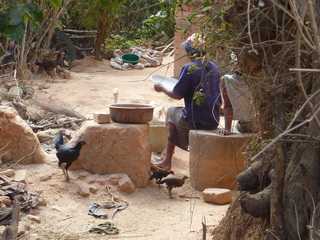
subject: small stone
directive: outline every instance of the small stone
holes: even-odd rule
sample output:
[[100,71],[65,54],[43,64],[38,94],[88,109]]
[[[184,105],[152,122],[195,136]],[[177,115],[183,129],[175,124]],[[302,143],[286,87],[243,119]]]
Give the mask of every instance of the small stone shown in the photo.
[[113,174],[109,176],[108,177],[108,183],[114,186],[120,185],[119,184],[119,182],[121,178],[124,178],[129,177],[125,174]]
[[89,174],[87,178],[86,176],[86,181],[88,184],[92,184],[97,183],[98,179],[102,178],[101,177],[101,175],[97,174],[90,174],[90,176]]
[[83,179],[87,178],[90,174],[90,173],[86,171],[80,171],[82,170],[75,172],[78,176],[78,179]]
[[135,190],[136,189],[134,184],[131,179],[127,176],[120,178],[118,185],[119,183],[118,190],[125,193],[133,193]]
[[67,70],[63,69],[63,71],[59,72],[59,75],[62,77],[60,78],[67,79],[71,79],[72,77],[71,72]]
[[46,175],[40,176],[40,181],[42,181],[42,182],[50,180],[52,178],[52,174],[50,174]]
[[110,123],[111,121],[110,114],[96,113],[94,115],[94,120],[99,124],[103,124]]
[[59,207],[55,205],[56,206],[52,206],[51,209],[58,212],[63,212],[63,210]]
[[9,206],[11,206],[12,202],[10,198],[6,196],[0,196],[0,202],[1,206],[2,204],[8,207]]
[[27,232],[31,230],[31,226],[30,225],[25,223],[23,227],[23,230]]
[[37,223],[41,223],[41,221],[40,217],[33,215],[28,215],[28,219],[32,221]]
[[50,174],[46,175],[44,175],[40,177],[40,181],[43,182],[45,182],[51,179],[52,177],[52,175]]
[[15,172],[14,181],[19,182],[26,183],[27,171],[25,170],[18,170]]
[[80,196],[84,197],[88,197],[90,194],[89,186],[84,184],[80,184],[79,186],[78,184],[78,188],[77,192]]
[[47,206],[47,202],[45,198],[41,197],[39,199],[39,206]]
[[0,96],[4,97],[5,96],[6,96],[8,92],[6,88],[2,87],[0,87]]
[[23,93],[21,88],[19,86],[19,88],[15,86],[12,86],[9,90],[8,94],[11,98],[15,98],[21,96],[22,96]]
[[66,240],[79,240],[80,238],[80,236],[76,234],[67,234],[69,235],[65,235],[63,239]]
[[217,188],[207,188],[202,192],[203,198],[203,199],[205,202],[214,204],[223,205],[230,204],[232,201],[232,194],[231,190],[227,189]]
[[30,239],[35,240],[41,240],[41,239],[38,234],[34,233],[30,235]]
[[98,192],[98,188],[94,186],[89,186],[89,191],[94,194]]
[[108,181],[111,185],[115,186],[119,184],[119,180],[121,179],[117,178],[112,177],[112,179],[111,177]]
[[49,85],[43,84],[41,85],[39,85],[38,88],[40,90],[48,89],[51,87]]
[[40,142],[40,143],[44,143],[52,140],[54,135],[53,131],[51,130],[47,130],[45,131],[40,131],[36,133],[37,136]]
[[4,171],[2,171],[1,170],[0,175],[3,175],[7,177],[13,177],[15,175],[15,171],[12,169],[8,169]]

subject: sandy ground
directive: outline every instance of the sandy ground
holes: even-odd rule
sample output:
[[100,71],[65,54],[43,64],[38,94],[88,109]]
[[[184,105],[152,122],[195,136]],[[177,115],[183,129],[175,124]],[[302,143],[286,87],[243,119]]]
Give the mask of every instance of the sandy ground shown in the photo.
[[[200,198],[183,198],[178,195],[184,195],[188,197],[200,197],[199,193],[191,189],[189,182],[182,188],[174,190],[174,199],[169,199],[165,188],[160,189],[151,183],[149,187],[143,189],[139,189],[131,195],[115,194],[129,202],[129,207],[115,216],[114,222],[120,228],[120,235],[115,237],[101,236],[88,233],[89,228],[105,221],[96,219],[87,214],[89,204],[93,202],[103,202],[108,196],[104,185],[96,185],[99,190],[97,194],[92,194],[87,198],[81,197],[76,193],[78,185],[90,181],[91,175],[84,177],[78,173],[74,172],[70,183],[65,183],[62,173],[57,167],[56,159],[53,157],[48,165],[27,166],[28,176],[27,180],[30,184],[31,189],[42,193],[48,205],[33,213],[40,216],[41,224],[30,223],[25,217],[21,226],[31,224],[30,239],[67,239],[71,240],[80,239],[120,239],[189,240],[202,239],[201,233],[202,229],[201,223],[204,215],[209,225],[217,225],[227,210],[228,206],[217,206],[204,203]],[[102,112],[107,110],[107,105],[113,102],[113,89],[118,88],[120,92],[120,102],[131,102],[135,100],[147,102],[153,101],[159,106],[171,106],[182,102],[177,103],[165,96],[154,92],[150,81],[137,81],[144,79],[156,69],[135,70],[123,72],[111,69],[107,62],[97,62],[90,60],[77,65],[73,70],[72,79],[65,81],[56,80],[49,84],[49,88],[38,93],[47,96],[53,96],[57,99],[62,100],[68,104],[74,106],[76,110],[88,116],[95,112]],[[188,153],[181,151],[177,151],[173,167],[176,172],[188,175]],[[170,75],[173,70],[164,68],[161,72]],[[50,176],[50,180],[40,181],[40,176]]]
[[[108,105],[113,103],[113,91],[116,87],[119,91],[119,102],[143,102],[155,104],[158,107],[162,106],[166,107],[178,104],[181,105],[182,101],[178,102],[169,98],[163,94],[156,93],[153,89],[153,85],[151,81],[148,77],[157,69],[153,68],[149,68],[142,70],[121,71],[112,69],[109,65],[108,61],[98,62],[91,58],[80,62],[72,69],[72,79],[63,81],[61,80],[55,80],[50,84],[50,88],[37,93],[42,97],[51,97],[65,102],[70,105],[76,110],[89,117],[95,112],[103,112],[108,111]],[[157,74],[167,75],[170,76],[172,72],[172,68],[163,67]],[[166,59],[167,63],[171,59]]]

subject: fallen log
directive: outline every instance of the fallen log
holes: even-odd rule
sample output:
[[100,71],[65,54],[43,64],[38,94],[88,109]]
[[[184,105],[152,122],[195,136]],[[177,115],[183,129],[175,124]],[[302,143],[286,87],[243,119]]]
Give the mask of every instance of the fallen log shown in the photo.
[[35,99],[34,98],[32,102],[36,105],[47,111],[49,111],[58,114],[62,114],[69,117],[74,117],[80,119],[86,119],[86,117],[79,113],[74,110],[65,103],[56,99],[52,99],[51,97],[47,99],[43,98],[41,99],[39,98]]

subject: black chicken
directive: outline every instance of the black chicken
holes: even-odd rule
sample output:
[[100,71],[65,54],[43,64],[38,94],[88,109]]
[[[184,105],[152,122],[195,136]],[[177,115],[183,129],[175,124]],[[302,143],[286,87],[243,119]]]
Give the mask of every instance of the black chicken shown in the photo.
[[176,176],[170,176],[165,178],[160,181],[159,180],[159,184],[166,184],[167,190],[168,188],[169,197],[172,198],[172,190],[173,188],[182,187],[184,184],[186,179],[188,179],[188,177],[186,176],[182,176],[184,177],[180,178]]
[[160,181],[164,178],[171,174],[175,174],[174,173],[173,171],[169,171],[159,168],[158,168],[154,166],[152,166],[151,169],[152,174],[151,175],[149,180],[151,180],[155,179],[156,183],[160,185]]
[[78,158],[80,154],[81,147],[86,144],[84,141],[79,141],[74,147],[67,145],[69,144],[64,144],[64,141],[62,132],[60,131],[54,139],[53,141],[56,149],[56,155],[59,161],[59,167],[62,169],[67,181],[69,181],[68,169],[72,164]]
[[56,53],[52,53],[45,56],[44,57],[42,61],[36,61],[35,63],[38,67],[39,65],[39,70],[42,71],[44,70],[47,74],[53,78],[55,77],[55,72],[58,66],[62,67],[64,66],[64,62],[65,54],[64,52],[54,52]]

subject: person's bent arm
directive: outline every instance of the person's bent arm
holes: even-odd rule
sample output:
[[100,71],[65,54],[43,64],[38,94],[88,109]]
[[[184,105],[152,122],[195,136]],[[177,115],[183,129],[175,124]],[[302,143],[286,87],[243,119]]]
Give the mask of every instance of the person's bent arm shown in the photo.
[[154,88],[157,92],[162,92],[164,93],[171,98],[178,100],[182,99],[183,97],[176,95],[174,92],[167,89],[160,84],[156,84],[155,83]]

